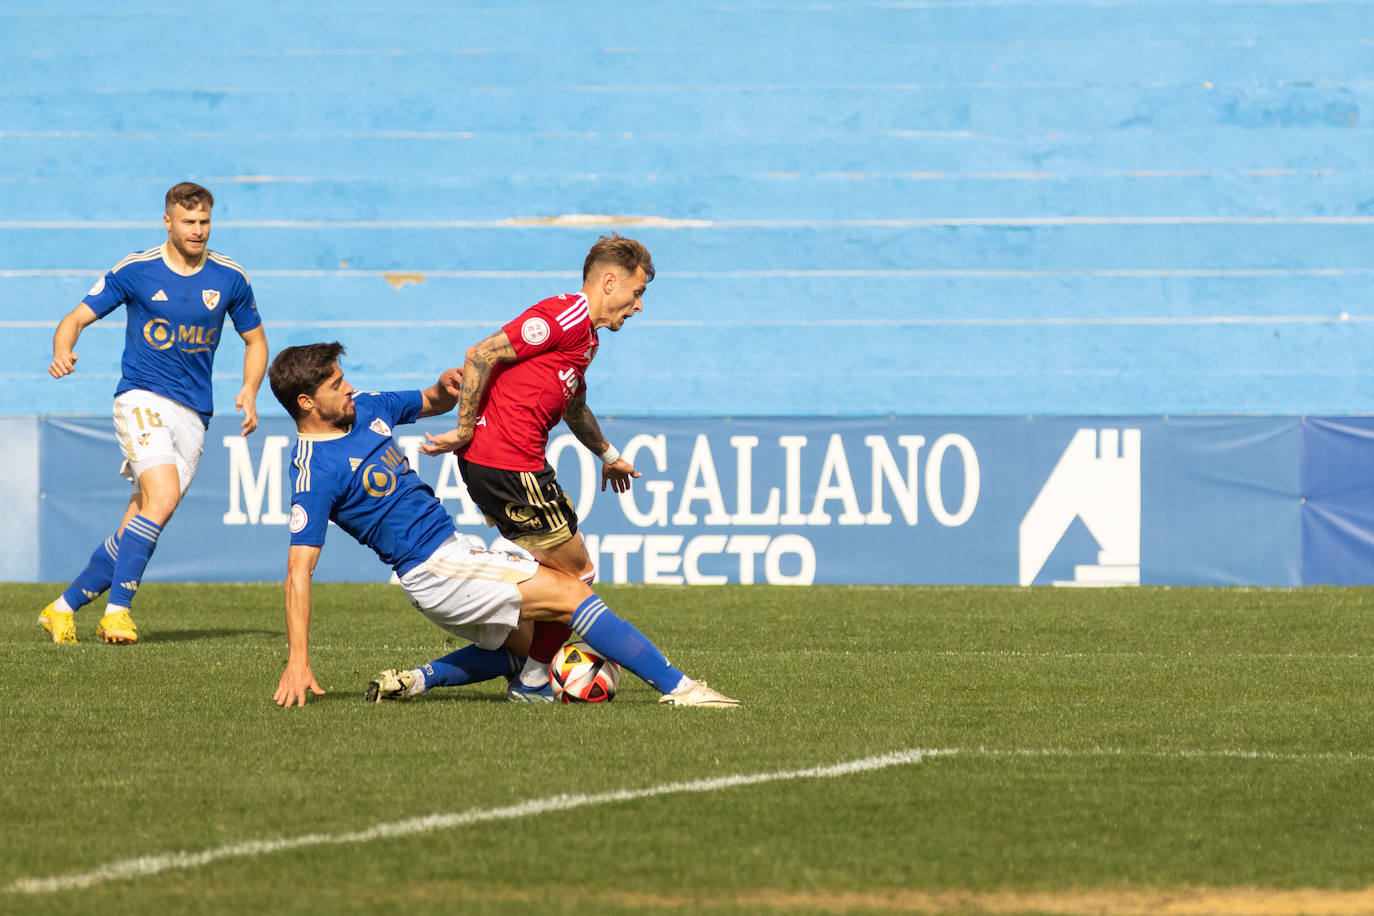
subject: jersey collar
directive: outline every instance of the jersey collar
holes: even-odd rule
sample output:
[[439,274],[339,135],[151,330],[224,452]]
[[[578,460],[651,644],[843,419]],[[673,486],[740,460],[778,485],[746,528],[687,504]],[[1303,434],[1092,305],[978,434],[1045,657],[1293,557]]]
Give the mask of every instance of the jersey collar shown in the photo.
[[188,274],[182,274],[171,265],[168,254],[168,247],[171,242],[164,242],[160,247],[162,260],[168,269],[180,276],[193,276],[199,273],[208,259],[209,250],[208,248],[203,252],[200,260]]
[[346,431],[328,433],[297,433],[298,440],[319,442],[326,441],[330,441],[343,438],[347,436],[353,431],[353,427]]

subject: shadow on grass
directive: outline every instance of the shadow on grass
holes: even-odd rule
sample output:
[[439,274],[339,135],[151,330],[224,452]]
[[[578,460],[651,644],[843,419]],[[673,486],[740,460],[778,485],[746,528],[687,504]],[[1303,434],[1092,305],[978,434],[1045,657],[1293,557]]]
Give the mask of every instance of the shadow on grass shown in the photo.
[[235,629],[224,628],[218,629],[159,630],[140,637],[140,642],[149,643],[165,643],[263,636],[279,637],[283,635],[280,630],[243,628]]
[[497,703],[510,706],[533,705],[537,704],[521,704],[513,703],[507,699],[504,693],[495,693],[481,694],[471,691],[465,691],[461,688],[439,688],[434,692],[426,693],[422,701],[426,703]]
[[470,693],[466,694],[455,693],[446,695],[439,694],[427,695],[423,698],[406,702],[388,701],[377,703],[368,703],[363,690],[328,689],[324,696],[309,695],[306,705],[345,703],[363,706],[389,707],[442,704],[455,703],[500,703],[504,705],[510,705],[503,695],[497,696],[482,696]]

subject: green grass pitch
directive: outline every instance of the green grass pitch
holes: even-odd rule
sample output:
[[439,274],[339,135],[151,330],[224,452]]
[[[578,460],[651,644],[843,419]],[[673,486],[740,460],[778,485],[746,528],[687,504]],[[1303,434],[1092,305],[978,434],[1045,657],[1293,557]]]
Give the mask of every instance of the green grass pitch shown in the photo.
[[796,912],[1084,913],[1215,912],[1370,912],[1374,901],[1374,590],[665,587],[604,586],[607,603],[646,632],[680,668],[745,701],[741,710],[662,709],[651,690],[627,673],[613,704],[536,707],[504,703],[501,682],[438,691],[409,704],[364,704],[365,682],[381,668],[417,665],[460,645],[417,615],[394,586],[317,585],[312,631],[313,670],[328,693],[302,709],[278,709],[270,700],[286,657],[280,585],[148,584],[134,609],[143,640],[131,648],[98,644],[95,610],[78,614],[79,646],[53,646],[35,623],[54,586],[0,584],[0,649],[5,683],[0,735],[0,913],[511,913],[763,913]]

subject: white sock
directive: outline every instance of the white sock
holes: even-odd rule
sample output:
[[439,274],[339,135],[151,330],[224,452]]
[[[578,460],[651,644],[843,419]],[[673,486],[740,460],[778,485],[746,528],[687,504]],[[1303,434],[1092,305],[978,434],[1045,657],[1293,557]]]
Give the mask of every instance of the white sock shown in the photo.
[[73,610],[68,603],[63,595],[58,598],[54,603],[54,610],[61,613],[73,613]]
[[549,677],[548,665],[537,661],[532,658],[527,658],[524,666],[520,674],[521,683],[527,687],[538,688],[546,684]]
[[407,692],[408,696],[413,697],[424,693],[426,689],[426,682],[424,673],[421,668],[410,669],[410,673],[414,676],[414,680]]

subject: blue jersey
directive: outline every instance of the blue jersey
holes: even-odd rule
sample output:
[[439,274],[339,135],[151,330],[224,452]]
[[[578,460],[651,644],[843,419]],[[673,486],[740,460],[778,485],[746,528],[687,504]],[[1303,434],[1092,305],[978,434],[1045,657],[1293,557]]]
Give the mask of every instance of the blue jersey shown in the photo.
[[125,345],[121,364],[122,374],[115,395],[131,390],[148,390],[183,404],[198,412],[207,425],[213,413],[212,363],[227,313],[241,335],[262,325],[248,278],[241,267],[224,255],[208,250],[199,269],[189,277],[176,273],[164,262],[165,245],[127,256],[98,281],[82,301],[101,318],[123,304],[127,308]]
[[415,422],[423,404],[420,391],[355,394],[356,421],[349,432],[335,436],[299,435],[290,471],[293,493],[290,521],[291,545],[322,546],[331,520],[355,539],[374,550],[399,576],[425,561],[456,529],[453,520],[431,489],[420,480],[392,436],[391,426]]

